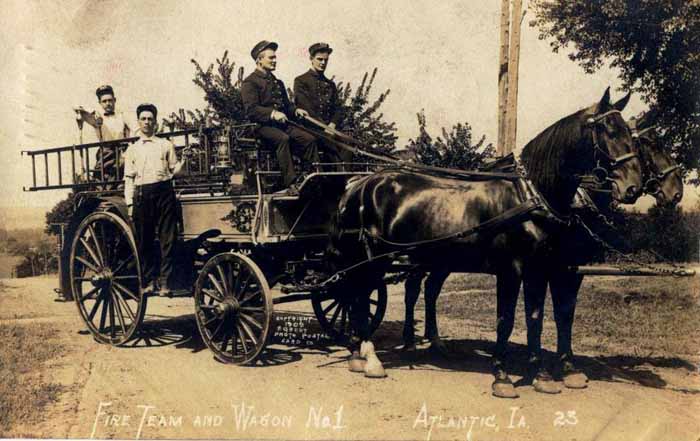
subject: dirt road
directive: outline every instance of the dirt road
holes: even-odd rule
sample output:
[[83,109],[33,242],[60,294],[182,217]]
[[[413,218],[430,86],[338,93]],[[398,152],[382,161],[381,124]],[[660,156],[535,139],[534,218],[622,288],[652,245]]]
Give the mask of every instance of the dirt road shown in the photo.
[[[74,304],[53,302],[54,279],[38,278],[2,281],[10,288],[0,295],[0,321],[30,325],[38,321],[56,323],[68,353],[44,366],[47,380],[65,386],[58,402],[49,406],[39,423],[16,426],[11,433],[54,438],[121,438],[329,439],[386,440],[655,440],[700,440],[700,374],[682,365],[612,365],[594,354],[587,354],[585,363],[593,378],[588,389],[547,396],[534,392],[531,386],[520,386],[520,399],[507,401],[491,397],[488,350],[491,339],[479,336],[479,325],[466,319],[449,323],[451,347],[455,352],[448,361],[431,356],[426,350],[416,362],[402,361],[394,347],[400,343],[403,308],[401,292],[391,290],[388,314],[376,340],[390,378],[375,381],[347,371],[342,347],[330,345],[295,347],[273,344],[265,364],[252,367],[229,366],[216,362],[197,334],[191,299],[154,299],[149,303],[146,329],[132,347],[116,348],[97,344],[84,329]],[[278,312],[279,325],[310,314],[310,305],[294,305],[294,311]],[[514,338],[517,348],[525,341],[522,329]],[[651,376],[662,381],[645,381]]]

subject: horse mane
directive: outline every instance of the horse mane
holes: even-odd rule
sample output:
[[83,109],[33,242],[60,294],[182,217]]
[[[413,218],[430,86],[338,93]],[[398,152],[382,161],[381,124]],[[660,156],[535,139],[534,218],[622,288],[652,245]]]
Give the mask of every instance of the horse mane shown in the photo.
[[[539,190],[545,194],[555,194],[561,190],[562,179],[570,179],[574,172],[572,165],[567,164],[567,158],[571,158],[572,150],[577,149],[582,139],[580,122],[586,109],[584,109],[561,119],[540,133],[525,146],[521,154],[521,160],[527,172],[528,177]],[[571,173],[567,173],[566,167],[572,167]]]

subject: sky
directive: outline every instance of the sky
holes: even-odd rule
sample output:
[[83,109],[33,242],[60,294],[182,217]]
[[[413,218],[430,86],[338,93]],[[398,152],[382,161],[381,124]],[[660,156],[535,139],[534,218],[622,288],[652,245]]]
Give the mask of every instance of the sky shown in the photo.
[[[228,50],[230,58],[249,73],[255,66],[248,52],[261,39],[279,42],[277,76],[290,87],[295,77],[309,68],[307,46],[323,40],[334,48],[327,73],[337,80],[358,85],[364,73],[379,68],[373,91],[374,96],[387,89],[392,90],[382,109],[387,120],[396,121],[400,147],[417,134],[416,112],[425,109],[429,131],[437,136],[441,127],[468,121],[476,136],[485,135],[488,142],[496,142],[500,0],[421,2],[391,1],[215,1],[38,1],[0,0],[4,11],[0,19],[2,27],[0,79],[4,97],[0,102],[0,165],[2,169],[0,207],[49,207],[66,195],[62,191],[22,192],[22,186],[31,185],[31,166],[20,151],[77,143],[79,135],[71,108],[78,105],[93,109],[97,105],[94,89],[101,84],[111,84],[115,89],[118,109],[135,122],[134,108],[141,102],[154,102],[163,116],[177,109],[204,108],[203,92],[192,83],[194,71],[191,58],[207,66]],[[522,26],[517,145],[521,146],[557,120],[600,99],[606,87],[611,86],[615,100],[623,95],[615,70],[605,69],[589,76],[564,53],[553,53],[547,41],[539,40],[537,29],[527,25],[533,14],[527,11]],[[635,95],[623,114],[627,119],[646,108]],[[692,206],[698,199],[694,189],[687,189],[684,205]],[[85,130],[84,141],[94,140],[94,134]],[[644,197],[641,206],[650,205],[650,198]]]

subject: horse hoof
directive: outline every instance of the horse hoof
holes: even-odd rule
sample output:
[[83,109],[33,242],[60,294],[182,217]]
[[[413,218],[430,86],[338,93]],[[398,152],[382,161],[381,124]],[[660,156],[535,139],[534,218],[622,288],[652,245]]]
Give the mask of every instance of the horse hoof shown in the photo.
[[588,377],[582,372],[574,372],[568,374],[563,377],[563,382],[565,387],[572,389],[584,389],[588,387]]
[[348,367],[349,371],[357,373],[365,373],[365,368],[367,361],[360,357],[360,353],[357,351],[353,351],[349,359],[348,363]]
[[514,385],[509,381],[502,381],[496,380],[492,385],[492,395],[499,398],[503,398],[512,399],[519,398],[519,395],[516,390]]
[[380,360],[375,356],[369,356],[364,368],[365,377],[370,378],[383,378],[387,377],[387,375]]
[[535,390],[537,392],[549,394],[557,394],[561,392],[561,388],[558,383],[551,379],[535,378],[532,383]]

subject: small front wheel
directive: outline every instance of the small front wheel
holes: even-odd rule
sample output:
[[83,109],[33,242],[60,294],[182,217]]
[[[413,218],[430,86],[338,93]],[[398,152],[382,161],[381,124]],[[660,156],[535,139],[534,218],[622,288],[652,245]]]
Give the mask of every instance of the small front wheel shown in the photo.
[[271,291],[262,270],[247,256],[236,253],[222,253],[211,258],[203,267],[196,282],[194,292],[196,321],[203,340],[218,360],[226,363],[245,364],[254,361],[263,350],[269,337],[273,314],[273,305]]

